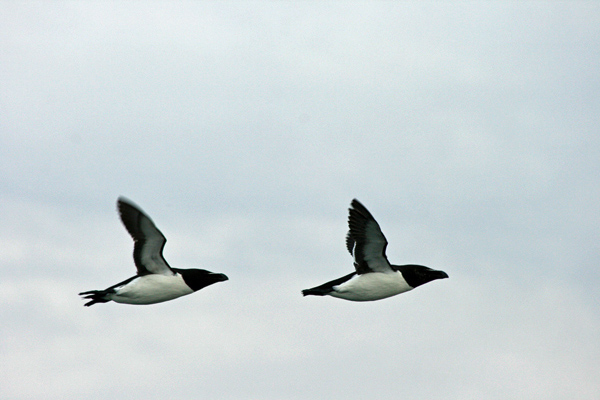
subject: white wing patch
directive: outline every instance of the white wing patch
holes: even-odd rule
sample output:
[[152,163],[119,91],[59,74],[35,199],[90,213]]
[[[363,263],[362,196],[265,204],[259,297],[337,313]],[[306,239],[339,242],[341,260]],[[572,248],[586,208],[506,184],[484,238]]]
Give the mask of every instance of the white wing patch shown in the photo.
[[140,261],[148,271],[154,274],[175,275],[162,256],[162,251],[165,244],[166,240],[160,231],[155,226],[151,220],[142,214],[140,218],[140,229],[144,234],[145,238],[144,242],[138,245],[142,245],[140,253]]
[[380,272],[389,273],[393,272],[385,254],[387,245],[387,241],[378,224],[372,215],[361,203],[354,199],[349,210],[349,216],[348,220],[349,230],[346,241],[347,248],[352,254],[354,258],[354,264],[358,274],[365,274],[371,272]]
[[[385,248],[387,245],[387,241],[381,231],[379,226],[376,221],[370,220],[365,224],[364,235],[366,240],[362,244],[362,261],[367,263],[368,267],[375,272],[393,272],[385,255]],[[354,251],[355,262],[360,262],[357,258],[357,252]]]
[[145,214],[136,205],[121,196],[118,200],[118,209],[123,223],[127,230],[130,234],[134,241],[134,259],[139,275],[154,274],[159,274],[173,276],[174,273],[164,259],[162,253],[166,240],[164,236],[156,227],[150,218]]

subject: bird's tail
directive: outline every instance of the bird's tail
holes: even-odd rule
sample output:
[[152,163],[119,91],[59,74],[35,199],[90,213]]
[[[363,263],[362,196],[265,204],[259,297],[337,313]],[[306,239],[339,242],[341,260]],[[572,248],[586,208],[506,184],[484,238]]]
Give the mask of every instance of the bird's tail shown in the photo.
[[94,290],[78,293],[85,299],[92,300],[87,302],[84,306],[88,307],[94,304],[99,303],[105,303],[110,301],[111,299],[107,298],[108,292],[105,290]]
[[302,290],[302,292],[303,296],[312,295],[320,296],[324,296],[331,292],[333,288],[329,287],[326,287],[320,286],[314,288]]
[[352,273],[331,281],[315,287],[308,289],[302,290],[303,296],[312,295],[320,296],[324,296],[329,294],[336,289],[334,287],[343,283],[347,281],[357,274],[353,271]]

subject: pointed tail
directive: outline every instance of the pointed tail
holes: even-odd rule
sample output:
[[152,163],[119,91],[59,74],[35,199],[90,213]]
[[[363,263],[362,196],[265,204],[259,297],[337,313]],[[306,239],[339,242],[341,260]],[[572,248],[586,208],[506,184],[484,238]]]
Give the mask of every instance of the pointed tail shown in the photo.
[[324,296],[331,292],[331,288],[322,288],[316,287],[318,288],[314,288],[302,290],[302,295],[305,296],[309,295]]
[[302,290],[303,297],[304,296],[310,295],[323,296],[327,295],[333,291],[335,286],[340,285],[350,279],[358,273],[353,272],[352,273],[331,281],[315,287],[308,289]]
[[83,297],[85,299],[92,300],[83,305],[87,307],[88,307],[94,304],[99,303],[105,303],[111,301],[110,299],[106,298],[106,297],[109,293],[105,290],[91,290],[93,291],[88,291],[79,293],[79,295]]

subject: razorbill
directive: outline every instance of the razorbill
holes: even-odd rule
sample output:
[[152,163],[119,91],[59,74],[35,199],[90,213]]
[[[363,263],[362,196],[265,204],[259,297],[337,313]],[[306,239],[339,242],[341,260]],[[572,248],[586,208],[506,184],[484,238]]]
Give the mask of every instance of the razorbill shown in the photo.
[[323,296],[328,295],[339,298],[354,301],[373,301],[393,296],[413,289],[428,282],[438,279],[449,278],[445,272],[418,265],[391,265],[386,256],[385,251],[388,243],[378,224],[370,212],[357,200],[353,198],[349,212],[349,231],[346,237],[346,247],[354,259],[355,272],[313,288],[301,291],[304,296],[311,295]]
[[104,290],[95,290],[79,293],[83,298],[91,300],[85,306],[112,301],[129,304],[152,304],[171,300],[184,295],[190,294],[214,283],[229,280],[226,275],[212,272],[201,269],[181,269],[171,268],[163,257],[162,253],[166,239],[146,214],[129,200],[120,197],[117,202],[118,210],[122,221],[134,241],[133,257],[137,270],[137,275]]

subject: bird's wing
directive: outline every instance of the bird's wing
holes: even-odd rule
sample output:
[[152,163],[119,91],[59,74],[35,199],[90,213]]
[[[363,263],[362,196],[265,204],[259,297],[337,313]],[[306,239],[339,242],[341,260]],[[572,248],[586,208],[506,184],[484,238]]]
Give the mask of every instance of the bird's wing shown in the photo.
[[157,229],[152,220],[130,201],[120,196],[117,203],[119,214],[124,225],[134,241],[134,250],[133,255],[135,264],[139,275],[155,274],[172,275],[174,274],[162,254],[166,239],[161,232]]
[[353,198],[349,212],[348,222],[349,226],[349,231],[346,238],[346,245],[351,254],[354,256],[354,264],[358,274],[362,274],[370,272],[391,272],[392,269],[385,253],[386,248],[388,243],[377,222],[368,210],[357,200]]
[[346,246],[351,255],[355,255],[353,254],[355,243],[355,241],[351,236],[349,231],[346,236]]

